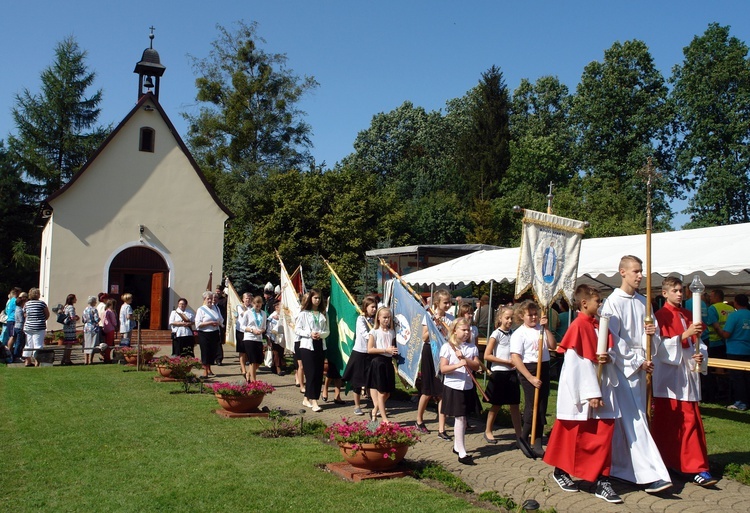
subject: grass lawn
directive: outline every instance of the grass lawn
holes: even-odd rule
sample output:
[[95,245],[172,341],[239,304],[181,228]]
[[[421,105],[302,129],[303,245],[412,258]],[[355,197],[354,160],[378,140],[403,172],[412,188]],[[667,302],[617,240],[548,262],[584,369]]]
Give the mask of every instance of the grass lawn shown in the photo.
[[0,497],[0,511],[25,512],[83,511],[94,512],[159,512],[320,511],[428,511],[476,511],[470,503],[437,490],[410,478],[348,484],[318,466],[341,460],[337,448],[311,437],[269,439],[256,436],[261,420],[227,420],[211,413],[217,406],[212,394],[170,394],[181,389],[175,384],[153,382],[153,372],[124,372],[123,367],[98,365],[90,367],[15,369],[0,367],[0,435],[5,442],[0,467],[4,479]]

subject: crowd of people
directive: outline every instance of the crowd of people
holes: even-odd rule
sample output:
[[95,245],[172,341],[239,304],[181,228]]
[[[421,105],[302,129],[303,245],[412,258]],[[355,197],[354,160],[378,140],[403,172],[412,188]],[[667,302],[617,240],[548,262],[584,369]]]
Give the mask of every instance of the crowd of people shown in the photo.
[[[642,486],[650,494],[671,488],[670,470],[685,475],[697,485],[707,487],[717,483],[709,472],[705,434],[699,408],[703,390],[715,397],[727,383],[725,376],[707,373],[708,357],[750,361],[750,313],[746,294],[735,295],[733,307],[725,303],[721,289],[710,290],[707,299],[690,297],[679,278],[667,277],[662,282],[662,306],[655,310],[655,322],[646,322],[646,298],[638,292],[643,275],[642,261],[634,256],[624,256],[619,263],[621,283],[605,301],[597,288],[581,284],[575,291],[574,314],[565,302],[555,309],[555,328],[551,327],[551,314],[529,299],[492,310],[485,295],[479,300],[476,311],[470,302],[453,301],[449,290],[434,291],[423,319],[420,395],[415,415],[415,428],[428,435],[424,414],[431,400],[438,402],[437,436],[451,443],[460,463],[474,464],[464,442],[469,415],[481,410],[474,373],[487,370],[489,382],[484,397],[489,407],[483,438],[487,444],[496,444],[493,425],[503,405],[509,409],[518,448],[529,458],[540,457],[554,468],[552,479],[566,492],[580,491],[573,477],[594,483],[596,496],[613,503],[622,502],[609,481],[610,476]],[[280,305],[269,283],[262,296],[245,293],[233,313],[236,345],[242,375],[248,383],[257,380],[261,364],[280,376],[286,375],[285,351],[293,352],[295,384],[303,395],[302,404],[316,413],[322,410],[319,400],[330,401],[329,386],[334,385],[333,404],[342,404],[341,383],[348,382],[354,395],[354,415],[363,416],[366,397],[372,401],[370,419],[390,422],[386,401],[396,389],[396,315],[374,295],[364,297],[356,324],[354,345],[346,366],[339,369],[325,342],[330,330],[321,291],[312,289],[301,298],[301,310],[295,321],[294,340],[288,345],[279,318]],[[90,364],[97,346],[107,362],[119,329],[121,345],[129,345],[134,324],[131,294],[123,294],[118,323],[114,301],[105,294],[90,297],[80,318],[75,309],[77,299],[72,293],[56,312],[63,327],[65,349],[62,364],[68,366],[78,320],[83,322],[85,364]],[[173,354],[193,356],[196,337],[205,377],[214,376],[212,366],[222,362],[227,301],[220,288],[203,293],[203,304],[194,312],[183,297],[169,317]],[[34,350],[41,348],[50,311],[35,287],[26,293],[14,288],[10,293],[1,340],[11,353],[32,367]],[[551,355],[563,361],[557,393],[556,419],[543,448],[545,422],[551,380],[550,367]],[[748,409],[748,372],[729,371],[733,410]],[[428,316],[446,336],[437,360],[433,359]],[[494,329],[486,330],[486,346],[481,357],[477,342],[483,326],[492,322]],[[692,319],[693,300],[702,300],[701,319]],[[600,334],[600,316],[607,317],[608,333]],[[453,417],[453,433],[448,433],[446,417]],[[652,375],[652,389],[647,388],[647,375]],[[525,398],[521,412],[521,390]]]

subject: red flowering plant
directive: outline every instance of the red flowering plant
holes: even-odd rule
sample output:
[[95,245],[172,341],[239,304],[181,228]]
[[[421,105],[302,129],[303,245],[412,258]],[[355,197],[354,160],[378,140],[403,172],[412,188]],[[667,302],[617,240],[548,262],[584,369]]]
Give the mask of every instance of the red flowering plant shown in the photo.
[[153,359],[148,362],[151,366],[164,367],[172,370],[172,377],[177,378],[186,377],[192,369],[201,369],[202,365],[200,360],[196,358],[187,356],[174,357],[166,355],[163,355],[158,358]]
[[231,396],[245,396],[270,394],[275,391],[274,387],[268,383],[261,381],[254,381],[246,383],[237,383],[225,382],[215,383],[210,385],[214,393],[218,395]]
[[[391,447],[403,445],[414,446],[419,440],[419,435],[415,426],[402,426],[397,423],[379,423],[375,421],[350,421],[345,418],[340,422],[334,423],[325,430],[330,440],[340,444],[344,443],[352,445],[352,454],[354,454],[361,448],[361,444],[373,444],[380,447]],[[392,449],[390,453],[384,454],[384,458],[394,459],[396,450]]]

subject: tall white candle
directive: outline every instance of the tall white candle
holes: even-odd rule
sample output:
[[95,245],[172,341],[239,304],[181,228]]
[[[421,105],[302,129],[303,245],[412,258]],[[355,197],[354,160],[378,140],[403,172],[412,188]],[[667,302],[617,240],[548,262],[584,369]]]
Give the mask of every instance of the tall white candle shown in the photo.
[[597,354],[607,354],[608,344],[608,332],[609,316],[600,316],[599,327],[597,349]]
[[691,285],[689,287],[693,294],[692,299],[692,307],[693,323],[702,323],[702,294],[706,287],[701,282],[700,278],[697,274],[692,281]]
[[693,323],[698,323],[702,322],[702,315],[701,300],[700,296],[695,297],[697,296],[693,295],[692,310]]

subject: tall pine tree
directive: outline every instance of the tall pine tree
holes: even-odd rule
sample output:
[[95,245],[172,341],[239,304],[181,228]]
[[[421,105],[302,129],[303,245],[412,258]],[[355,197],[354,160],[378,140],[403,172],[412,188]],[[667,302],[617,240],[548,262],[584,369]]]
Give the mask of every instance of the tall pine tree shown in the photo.
[[482,74],[481,79],[471,95],[474,101],[470,108],[470,125],[464,133],[458,143],[457,155],[458,167],[466,181],[466,186],[471,200],[483,200],[492,198],[500,181],[509,167],[510,159],[509,145],[510,141],[509,118],[510,96],[502,74],[498,67],[494,66]]
[[86,52],[80,49],[74,37],[70,36],[55,45],[55,62],[41,72],[41,91],[34,95],[28,88],[16,97],[16,105],[12,111],[17,133],[8,138],[11,155],[25,175],[35,186],[38,200],[48,196],[65,184],[83,165],[91,154],[102,142],[111,128],[96,126],[102,94],[102,90],[97,90],[90,96],[85,96],[95,80],[95,73],[88,70],[85,63]]

